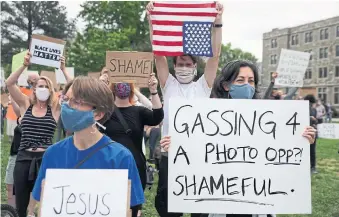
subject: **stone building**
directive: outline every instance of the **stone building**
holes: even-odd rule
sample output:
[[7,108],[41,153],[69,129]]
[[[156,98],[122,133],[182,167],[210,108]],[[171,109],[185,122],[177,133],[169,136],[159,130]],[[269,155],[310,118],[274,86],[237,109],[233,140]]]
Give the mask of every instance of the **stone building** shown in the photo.
[[265,86],[269,85],[271,73],[276,70],[279,61],[279,57],[281,49],[282,48],[306,52],[310,52],[311,56],[309,66],[305,74],[304,87],[299,90],[299,94],[303,96],[312,93],[317,97],[322,99],[330,103],[339,110],[339,16],[331,18],[290,28],[278,29],[273,29],[271,32],[263,33],[263,52],[262,63],[263,85]]

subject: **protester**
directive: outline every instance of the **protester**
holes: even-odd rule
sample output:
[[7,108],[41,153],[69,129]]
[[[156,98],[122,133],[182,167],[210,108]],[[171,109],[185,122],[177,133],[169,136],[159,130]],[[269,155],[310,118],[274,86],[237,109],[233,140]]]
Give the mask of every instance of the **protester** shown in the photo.
[[1,138],[3,138],[4,134],[4,122],[6,115],[6,108],[1,102]]
[[155,150],[157,143],[160,139],[161,135],[161,132],[160,125],[156,125],[158,126],[146,126],[146,130],[145,135],[146,138],[145,141],[146,144],[148,140],[149,142],[149,162],[154,163],[155,159],[154,153],[155,155]]
[[44,156],[38,178],[34,187],[33,194],[34,199],[40,201],[41,187],[42,182],[45,178],[46,170],[50,168],[69,169],[74,169],[76,165],[88,156],[92,156],[79,166],[79,169],[128,169],[128,175],[131,182],[131,205],[133,217],[137,215],[138,205],[144,204],[144,197],[140,181],[135,162],[131,153],[124,147],[101,133],[96,126],[102,126],[102,123],[109,119],[113,111],[113,95],[109,88],[96,79],[89,77],[80,76],[74,79],[72,86],[68,89],[67,94],[62,97],[61,104],[61,116],[65,129],[75,134],[63,140],[48,148]]
[[[16,200],[16,207],[18,211],[19,217],[26,217],[27,208],[30,198],[30,192],[32,191],[41,162],[42,157],[45,151],[52,143],[57,121],[60,115],[60,106],[57,101],[54,94],[54,88],[52,82],[46,77],[41,76],[37,82],[32,94],[30,97],[22,93],[16,84],[22,72],[29,66],[30,62],[31,54],[27,51],[23,65],[15,72],[10,75],[6,81],[7,88],[14,101],[20,106],[20,113],[22,118],[21,125],[22,134],[14,170],[14,180]],[[64,70],[63,72],[66,78],[69,78],[68,73]],[[61,69],[66,68],[61,65]]]
[[[208,58],[203,75],[195,83],[194,80],[197,74],[197,58],[193,56],[189,55],[175,56],[173,59],[175,73],[175,77],[170,74],[166,57],[156,55],[155,57],[157,73],[164,98],[164,114],[165,114],[163,123],[162,136],[168,135],[169,123],[168,117],[169,99],[173,97],[183,97],[187,99],[198,98],[205,98],[209,97],[214,80],[217,72],[221,47],[222,35],[222,20],[223,8],[222,4],[218,3],[217,2],[216,7],[218,14],[215,20],[212,35],[212,43],[213,57]],[[159,180],[157,194],[155,200],[155,204],[157,211],[161,217],[173,217],[180,216],[183,214],[177,213],[168,213],[167,208],[167,192],[168,160],[167,153],[164,153],[161,158],[159,176]],[[154,8],[153,2],[150,2],[147,6],[147,12],[149,23],[151,43],[153,38],[152,31],[153,33],[152,21],[149,15]]]
[[10,94],[8,98],[9,100],[6,112],[6,131],[8,138],[9,142],[11,143],[13,139],[14,134],[14,130],[17,125],[17,119],[18,117],[16,116],[11,103],[11,97]]
[[[310,113],[310,122],[312,127],[317,128],[318,120],[316,117],[317,117],[317,108],[316,110],[317,103],[316,99],[314,95],[308,95],[303,99],[309,101]],[[311,172],[312,174],[316,174],[318,173],[316,169],[316,147],[317,137],[312,144],[310,146],[310,158]]]
[[316,106],[317,113],[316,117],[319,125],[320,124],[323,123],[324,119],[326,115],[326,110],[320,98],[319,100],[318,98]]
[[326,123],[332,123],[332,117],[333,113],[331,103],[327,103],[326,106]]
[[280,91],[275,88],[273,88],[275,84],[275,81],[278,76],[278,74],[277,72],[273,72],[271,82],[268,88],[266,90],[263,99],[281,100],[292,100],[294,95],[298,91],[299,87],[294,87],[289,90],[287,94],[283,94],[282,91]]
[[113,91],[115,98],[115,111],[110,118],[104,125],[106,128],[105,133],[113,140],[122,144],[132,152],[137,165],[143,189],[145,189],[146,183],[146,159],[142,151],[143,131],[145,125],[152,125],[150,126],[158,125],[163,120],[164,114],[161,102],[157,90],[158,81],[152,73],[149,82],[149,89],[152,95],[152,111],[142,106],[136,106],[132,105],[131,100],[133,97],[133,85],[126,83],[117,83],[112,85]]
[[[216,78],[212,89],[211,98],[232,99],[260,99],[257,88],[258,88],[258,79],[259,81],[258,71],[256,67],[253,63],[247,61],[239,60],[228,62],[222,70],[221,74]],[[312,127],[307,127],[302,135],[308,140],[310,144],[314,142],[315,138],[315,129]],[[253,217],[258,215],[230,214],[210,214],[209,217]],[[170,147],[171,140],[170,136],[165,136],[160,143],[164,150],[168,151]],[[261,217],[266,217],[273,216],[275,215],[259,215]]]

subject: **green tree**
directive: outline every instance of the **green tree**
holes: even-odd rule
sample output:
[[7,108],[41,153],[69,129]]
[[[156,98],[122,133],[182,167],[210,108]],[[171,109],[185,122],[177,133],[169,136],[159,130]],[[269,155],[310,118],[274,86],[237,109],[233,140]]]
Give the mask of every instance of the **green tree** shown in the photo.
[[[9,75],[11,66],[12,56],[28,48],[30,43],[32,34],[41,34],[52,37],[67,40],[69,40],[73,38],[75,27],[75,20],[67,21],[67,15],[66,8],[60,5],[58,1],[25,1],[9,2],[1,1],[1,19],[2,17],[1,28],[2,35],[1,42],[1,62]],[[35,69],[40,69],[40,66],[31,66]]]
[[145,6],[148,2],[119,2],[111,1],[109,2],[86,2],[81,5],[82,9],[79,15],[85,22],[86,27],[83,33],[78,33],[74,42],[71,47],[68,57],[69,63],[74,67],[77,74],[86,74],[90,72],[100,71],[105,64],[106,51],[151,51],[151,47],[149,39],[148,26],[148,22],[145,16]]
[[222,45],[219,61],[219,73],[223,67],[230,61],[238,59],[248,60],[253,62],[254,63],[258,62],[257,61],[257,58],[252,54],[248,52],[242,51],[242,50],[238,48],[232,49],[231,43],[229,43],[225,45]]

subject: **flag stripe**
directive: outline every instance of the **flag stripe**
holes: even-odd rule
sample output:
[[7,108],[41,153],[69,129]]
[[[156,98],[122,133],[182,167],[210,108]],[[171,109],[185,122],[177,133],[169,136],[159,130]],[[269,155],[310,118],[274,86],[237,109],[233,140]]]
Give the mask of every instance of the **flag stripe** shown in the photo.
[[173,8],[167,7],[169,8],[163,7],[156,7],[152,10],[154,11],[161,12],[161,11],[170,12],[188,12],[192,13],[193,12],[198,13],[196,12],[205,13],[216,13],[216,9],[214,8],[194,8],[190,9],[184,8]]
[[183,22],[179,21],[172,21],[166,20],[168,21],[164,20],[166,21],[158,20],[152,20],[152,25],[166,25],[171,26],[169,25],[176,26],[182,26],[183,24]]
[[160,3],[154,3],[154,7],[156,8],[157,7],[176,8],[202,8],[206,9],[211,8],[215,9],[216,7],[216,3],[210,2],[212,3],[195,4],[183,4],[179,3],[171,4],[159,2]]
[[159,25],[153,25],[153,30],[166,31],[171,31],[182,32],[182,26],[175,26]]
[[178,16],[160,15],[151,15],[151,19],[154,20],[169,21],[167,20],[176,21],[190,21],[195,22],[193,21],[202,22],[214,22],[215,18],[216,17],[206,17],[188,16]]
[[153,44],[152,42],[153,45],[170,46],[183,46],[183,42],[181,41],[161,41],[153,40]]
[[163,51],[178,52],[183,52],[183,46],[165,46],[153,45],[153,50],[156,51]]
[[185,53],[181,52],[175,52],[159,51],[154,51],[154,53],[153,51],[154,55],[161,56],[181,56]]
[[182,32],[177,32],[167,31],[163,31],[153,30],[153,35],[157,35],[172,36],[182,36]]
[[202,12],[175,12],[159,11],[151,11],[151,15],[162,15],[179,16],[189,16],[206,17],[214,17],[218,14],[215,12],[216,13]]
[[153,40],[162,41],[182,41],[183,39],[183,37],[181,36],[167,36],[153,35]]

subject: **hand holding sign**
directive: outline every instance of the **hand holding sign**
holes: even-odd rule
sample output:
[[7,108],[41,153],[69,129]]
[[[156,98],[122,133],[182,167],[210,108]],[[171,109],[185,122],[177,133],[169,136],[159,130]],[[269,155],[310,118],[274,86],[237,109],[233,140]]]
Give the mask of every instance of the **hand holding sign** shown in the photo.
[[32,55],[31,54],[28,50],[26,56],[25,54],[23,65],[27,67],[30,65],[30,60]]
[[153,72],[150,76],[149,83],[148,82],[150,92],[152,93],[156,93],[157,92],[158,80],[156,78],[154,73]]

